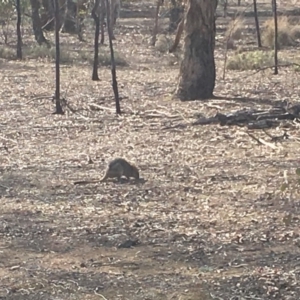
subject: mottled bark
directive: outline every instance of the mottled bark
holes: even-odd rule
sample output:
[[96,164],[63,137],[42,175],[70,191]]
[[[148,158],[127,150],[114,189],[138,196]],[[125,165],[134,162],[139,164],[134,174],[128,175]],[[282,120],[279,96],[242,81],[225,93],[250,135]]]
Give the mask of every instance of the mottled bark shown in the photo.
[[178,87],[176,92],[178,97],[182,100],[186,100],[207,99],[212,97],[215,84],[216,71],[215,70],[214,52],[215,44],[215,13],[217,5],[217,0],[189,0],[187,4],[187,9],[184,18],[184,31],[185,35],[184,44],[184,57],[181,64]]

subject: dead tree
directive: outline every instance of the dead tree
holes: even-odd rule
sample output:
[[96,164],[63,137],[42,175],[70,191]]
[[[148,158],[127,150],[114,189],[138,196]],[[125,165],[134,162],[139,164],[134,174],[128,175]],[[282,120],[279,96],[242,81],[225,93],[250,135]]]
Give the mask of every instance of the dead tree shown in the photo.
[[53,0],[55,14],[54,12],[55,18],[55,35],[56,55],[56,59],[55,63],[56,69],[56,86],[55,93],[56,109],[55,114],[64,114],[61,104],[60,95],[60,45],[59,34],[60,26],[59,9],[59,5],[58,0]]
[[173,45],[169,48],[169,53],[170,53],[174,52],[177,48],[179,44],[183,31],[184,27],[184,14],[185,8],[187,1],[188,0],[184,0],[183,3],[182,10],[183,10],[181,19],[177,26],[175,37]]
[[22,59],[22,43],[21,26],[21,9],[20,0],[16,0],[16,4],[17,18],[17,27],[16,25],[17,33],[17,59]]
[[184,31],[185,35],[184,44],[184,56],[180,68],[179,81],[176,93],[181,100],[186,100],[207,99],[212,97],[215,84],[216,75],[214,55],[216,27],[215,20],[215,14],[218,0],[212,0],[208,1],[204,0],[188,0],[186,12],[184,16]]
[[105,15],[107,19],[107,23],[109,22],[110,27],[112,31],[111,33],[112,35],[112,39],[115,39],[114,32],[114,28],[116,24],[116,21],[119,16],[120,9],[121,5],[120,0],[109,0],[108,3],[110,7],[109,10],[110,15],[108,17],[107,12],[107,4],[106,0],[100,0],[100,3],[98,4],[97,11],[98,16],[100,20],[101,38],[100,43],[103,44],[104,42],[104,23]]
[[[109,11],[110,15],[108,16],[107,14],[107,24],[109,21],[111,30],[111,35],[113,40],[115,39],[114,30],[115,24],[116,26],[116,21],[119,16],[120,11],[121,7],[121,0],[109,0],[109,2],[108,2],[110,6]],[[104,2],[107,4],[107,1]]]
[[100,0],[100,3],[98,3],[97,11],[99,19],[101,32],[101,38],[100,43],[103,44],[104,44],[104,21],[106,13],[106,7],[105,0]]
[[[79,41],[84,41],[83,36],[82,24],[83,22],[84,17],[82,15],[83,10],[87,10],[85,9],[83,1],[81,1],[65,0],[65,3],[63,4],[60,3],[60,14],[65,16],[60,21],[60,25],[62,28],[62,32],[73,33],[77,34]],[[62,2],[61,0],[59,1]]]
[[253,0],[254,12],[255,19],[256,29],[257,35],[258,47],[261,48],[262,46],[261,41],[260,30],[258,17],[257,10],[257,4],[256,0]]
[[184,27],[184,19],[183,16],[180,22],[177,27],[176,32],[175,39],[173,44],[169,49],[169,53],[170,53],[174,52],[177,48],[179,44]]
[[223,7],[223,17],[226,18],[227,16],[227,10],[228,4],[228,0],[224,0]]
[[95,24],[95,28],[94,47],[94,58],[93,67],[92,80],[95,81],[99,81],[98,70],[99,56],[98,58],[99,48],[99,43],[100,23],[100,18],[98,14],[99,12],[98,8],[100,3],[100,0],[95,0],[94,6],[92,10],[92,16],[94,20]]
[[161,6],[164,4],[164,0],[157,0],[156,10],[155,17],[155,21],[153,30],[152,39],[151,45],[154,46],[155,46],[157,33],[158,31],[158,18],[160,7]]
[[[119,14],[120,4],[120,0],[109,0],[110,7],[107,8],[106,0],[95,0],[94,6],[91,13],[93,20],[94,18],[95,26],[94,49],[94,58],[93,67],[92,80],[97,81],[99,80],[98,72],[99,56],[98,58],[99,52],[99,34],[101,29],[101,38],[100,43],[103,44],[104,42],[104,19],[107,14],[107,22],[112,31],[112,39],[114,39],[113,28],[116,24],[116,20]],[[113,6],[113,12],[112,14],[109,8]],[[107,12],[107,11],[109,11],[109,16]]]
[[116,108],[116,112],[117,114],[121,114],[120,104],[119,99],[118,86],[116,76],[116,66],[114,57],[114,53],[112,40],[113,36],[112,32],[113,28],[111,27],[110,16],[111,18],[110,11],[110,7],[109,0],[104,0],[106,1],[107,21],[107,29],[108,33],[109,41],[111,56],[111,67],[112,79],[112,83],[115,99]]
[[35,36],[35,39],[39,45],[42,45],[44,42],[49,48],[49,44],[48,42],[44,36],[42,28],[40,16],[39,11],[40,4],[39,0],[30,0],[30,3],[32,12],[31,14],[33,31]]
[[278,73],[278,30],[277,13],[277,5],[276,0],[272,0],[272,6],[274,21],[274,66],[274,74],[277,75]]
[[169,0],[171,1],[171,5],[169,19],[169,31],[170,33],[175,31],[177,29],[178,25],[182,19],[184,8],[182,1],[178,0]]

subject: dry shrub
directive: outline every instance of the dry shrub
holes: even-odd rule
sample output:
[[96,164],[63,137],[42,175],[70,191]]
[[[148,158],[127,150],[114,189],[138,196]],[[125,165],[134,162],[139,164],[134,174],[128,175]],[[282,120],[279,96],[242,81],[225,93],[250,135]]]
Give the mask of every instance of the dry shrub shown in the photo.
[[[53,47],[49,48],[44,45],[35,45],[28,48],[23,47],[23,51],[24,57],[31,59],[44,59],[55,60],[55,48]],[[63,64],[67,64],[72,63],[74,62],[74,58],[69,51],[68,51],[62,47],[61,46],[60,57],[60,62]]]
[[300,25],[295,25],[294,27],[293,25],[292,31],[292,35],[294,39],[299,39],[300,37]]
[[[297,35],[299,35],[299,29],[297,25],[292,25],[289,20],[290,19],[286,16],[282,16],[278,18],[278,47],[281,48],[284,46],[290,46],[294,45],[294,41]],[[275,33],[274,26],[274,19],[270,19],[265,22],[263,26],[264,28],[262,34],[262,41],[263,45],[272,48],[274,47],[274,31]]]
[[[111,64],[111,57],[110,52],[104,53],[106,52],[99,54],[99,64],[103,66],[110,66]],[[115,64],[118,66],[128,66],[128,62],[120,55],[119,54],[118,52],[114,52],[114,56]]]
[[157,41],[155,45],[156,50],[158,50],[158,51],[163,53],[168,52],[170,46],[170,42],[166,36],[164,35],[159,35],[157,39]]
[[1,46],[0,49],[0,58],[7,59],[9,60],[16,59],[16,50],[12,48],[10,48],[6,46]]
[[225,38],[227,41],[230,40],[240,40],[242,37],[242,33],[244,25],[244,21],[240,16],[232,20],[229,24],[227,30],[225,34]]
[[[82,50],[78,51],[69,51],[67,48],[61,47],[60,56],[60,60],[61,64],[67,64],[86,63],[93,64],[93,58],[94,56],[92,51],[86,51]],[[55,61],[55,48],[53,47],[49,48],[44,45],[32,45],[29,47],[23,47],[23,57],[29,59],[44,59],[50,61]],[[0,46],[0,58],[11,60],[16,58],[16,50],[12,48],[5,46]],[[99,65],[106,66],[111,66],[111,60],[110,51],[105,49],[100,52],[99,57]],[[114,52],[115,62],[117,66],[128,66],[127,61],[118,53]]]
[[235,43],[233,39],[230,38],[226,40],[226,45],[227,49],[236,49],[236,47]]
[[[79,62],[86,62],[92,65],[94,59],[94,55],[93,51],[86,51],[82,50],[77,52],[77,56],[76,60]],[[111,64],[111,56],[110,51],[104,50],[102,48],[98,56],[99,61],[99,65],[104,66],[110,66]],[[128,62],[121,56],[120,56],[118,52],[114,52],[114,56],[115,64],[118,66],[128,66]]]
[[274,52],[272,51],[267,52],[265,51],[251,51],[253,52],[248,52],[238,53],[228,59],[226,64],[226,68],[232,70],[251,70],[271,66],[274,64]]

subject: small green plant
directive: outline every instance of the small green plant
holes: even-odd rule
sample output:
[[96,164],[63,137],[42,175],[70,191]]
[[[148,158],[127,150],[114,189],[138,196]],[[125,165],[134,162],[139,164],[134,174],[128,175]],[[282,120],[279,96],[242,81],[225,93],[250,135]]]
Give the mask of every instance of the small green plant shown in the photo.
[[250,52],[247,52],[237,53],[228,59],[226,64],[226,68],[232,70],[249,70],[258,69],[260,68],[272,66],[274,63],[274,52],[272,51],[267,52],[265,51],[254,51]]

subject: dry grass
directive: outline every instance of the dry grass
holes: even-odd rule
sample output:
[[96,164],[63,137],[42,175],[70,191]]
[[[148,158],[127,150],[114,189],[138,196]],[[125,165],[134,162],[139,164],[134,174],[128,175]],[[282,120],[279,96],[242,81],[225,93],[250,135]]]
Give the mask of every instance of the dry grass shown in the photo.
[[[288,17],[286,16],[281,16],[283,17],[278,17],[278,44],[279,48],[281,48],[287,46],[291,46],[295,45],[295,39],[300,37],[300,28],[298,25],[294,25],[290,22]],[[263,24],[262,41],[263,45],[272,48],[274,47],[274,21],[273,19],[269,19]]]
[[240,40],[242,37],[244,26],[244,19],[240,16],[230,21],[230,23],[228,25],[227,30],[225,34],[225,39],[228,40]]
[[235,41],[240,40],[242,37],[242,33],[244,25],[244,21],[241,16],[238,17],[230,21],[227,27],[224,37],[227,49],[236,49],[236,46]]
[[[298,101],[300,91],[298,74],[291,68],[281,69],[276,77],[268,70],[254,74],[250,71],[228,71],[225,83],[221,78],[224,53],[223,43],[217,45],[215,54],[217,70],[215,93],[218,99],[200,102],[180,102],[171,98],[177,82],[178,66],[169,66],[169,57],[146,44],[152,20],[138,19],[122,19],[116,33],[115,49],[130,65],[116,69],[123,115],[116,117],[109,68],[99,68],[100,83],[91,81],[91,65],[68,64],[61,67],[61,92],[75,112],[67,111],[64,116],[52,115],[54,105],[50,99],[54,92],[54,64],[48,59],[34,59],[22,61],[1,60],[1,112],[0,167],[1,173],[0,258],[0,298],[11,300],[75,299],[146,300],[276,299],[280,300],[299,299],[300,216],[299,193],[295,171],[299,164],[299,123],[288,121],[266,132],[276,137],[286,130],[290,139],[275,143],[262,131],[253,131],[254,135],[271,143],[274,147],[259,144],[248,135],[249,130],[245,127],[209,126],[196,126],[190,125],[201,115],[209,116],[245,108],[267,109],[278,100]],[[100,178],[108,161],[117,156],[125,157],[139,167],[143,181],[137,184],[125,181],[73,186],[73,181],[91,178]],[[62,46],[79,56],[92,50],[91,34],[86,36],[87,44],[79,43],[74,37],[62,36]],[[131,248],[119,248],[120,243],[138,238],[139,244]],[[283,50],[282,55],[295,57],[300,50]],[[25,45],[32,43],[32,35],[24,36]],[[287,177],[290,183],[286,190],[280,190]],[[256,48],[254,35],[247,40]],[[102,50],[109,51],[106,44]]]

